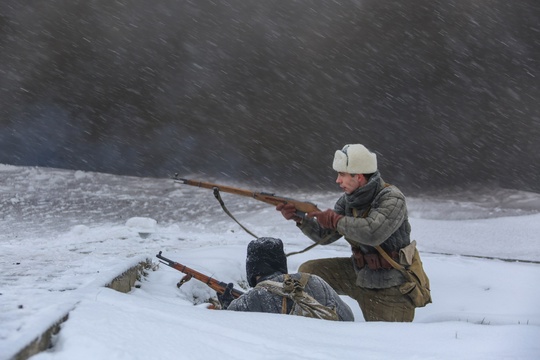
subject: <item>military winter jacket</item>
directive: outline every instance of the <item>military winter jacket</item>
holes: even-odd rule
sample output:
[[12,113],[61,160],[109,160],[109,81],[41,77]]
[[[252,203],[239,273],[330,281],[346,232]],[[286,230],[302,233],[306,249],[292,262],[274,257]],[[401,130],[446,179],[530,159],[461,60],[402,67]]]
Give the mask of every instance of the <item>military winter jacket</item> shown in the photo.
[[[397,251],[410,244],[410,234],[411,228],[409,224],[405,198],[401,191],[395,186],[386,186],[378,172],[369,179],[368,183],[351,194],[343,194],[335,204],[334,211],[345,216],[338,223],[336,231],[321,228],[316,220],[307,218],[299,225],[302,232],[314,241],[323,240],[321,244],[330,244],[343,236],[352,246],[358,248],[365,254],[379,254],[373,246],[380,245],[388,254]],[[393,269],[385,269],[371,270],[366,266],[361,268],[355,267],[357,274],[357,285],[366,288],[387,288],[402,284],[405,280],[400,271]]]
[[[282,313],[282,304],[283,298],[270,292],[264,288],[260,287],[255,287],[238,298],[232,301],[227,310],[251,312]],[[354,321],[354,316],[351,309],[327,283],[321,278],[312,274],[304,288],[305,292],[309,294],[323,305],[330,307],[335,309],[340,321]],[[280,273],[276,273],[259,279],[259,281],[269,280],[283,283],[284,275]],[[292,279],[300,279],[301,273],[291,274]]]

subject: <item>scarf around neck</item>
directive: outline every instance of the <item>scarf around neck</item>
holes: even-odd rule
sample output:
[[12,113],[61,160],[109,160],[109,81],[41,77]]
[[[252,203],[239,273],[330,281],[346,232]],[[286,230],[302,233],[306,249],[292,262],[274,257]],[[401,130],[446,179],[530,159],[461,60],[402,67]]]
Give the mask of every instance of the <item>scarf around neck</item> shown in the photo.
[[360,210],[365,208],[369,206],[378,192],[381,190],[381,179],[380,174],[377,170],[370,178],[367,184],[357,189],[350,194],[345,194],[345,212],[348,216],[352,216],[352,209],[356,209]]

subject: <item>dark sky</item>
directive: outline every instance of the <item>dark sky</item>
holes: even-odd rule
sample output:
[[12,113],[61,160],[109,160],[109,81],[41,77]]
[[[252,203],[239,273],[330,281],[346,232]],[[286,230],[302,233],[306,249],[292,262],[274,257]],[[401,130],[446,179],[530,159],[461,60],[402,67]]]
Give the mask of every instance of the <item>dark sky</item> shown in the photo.
[[280,1],[237,0],[225,1],[154,1],[70,0],[27,1],[3,0],[0,4],[0,163],[68,168],[128,175],[165,177],[177,172],[227,181],[256,181],[264,185],[333,189],[332,153],[347,143],[363,143],[377,153],[383,178],[410,192],[443,188],[483,185],[508,187],[540,192],[540,87],[540,4],[538,0]]

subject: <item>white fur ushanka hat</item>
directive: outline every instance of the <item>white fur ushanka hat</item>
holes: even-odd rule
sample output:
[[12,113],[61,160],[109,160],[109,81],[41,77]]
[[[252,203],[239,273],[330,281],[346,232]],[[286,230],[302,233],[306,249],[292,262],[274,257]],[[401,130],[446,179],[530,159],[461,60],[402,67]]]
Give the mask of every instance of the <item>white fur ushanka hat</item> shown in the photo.
[[350,144],[344,146],[342,150],[336,150],[333,163],[333,168],[335,171],[353,174],[370,174],[377,171],[377,162],[376,155],[368,150],[364,145],[358,144]]

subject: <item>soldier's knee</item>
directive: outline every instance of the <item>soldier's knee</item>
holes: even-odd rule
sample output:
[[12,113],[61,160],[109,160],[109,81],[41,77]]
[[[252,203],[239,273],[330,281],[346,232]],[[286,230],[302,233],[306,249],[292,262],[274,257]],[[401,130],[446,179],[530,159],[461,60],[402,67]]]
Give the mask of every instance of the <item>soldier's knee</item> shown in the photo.
[[314,260],[310,260],[305,262],[300,265],[298,270],[299,272],[308,273],[312,274],[316,272],[316,261]]

